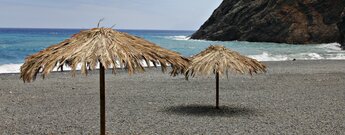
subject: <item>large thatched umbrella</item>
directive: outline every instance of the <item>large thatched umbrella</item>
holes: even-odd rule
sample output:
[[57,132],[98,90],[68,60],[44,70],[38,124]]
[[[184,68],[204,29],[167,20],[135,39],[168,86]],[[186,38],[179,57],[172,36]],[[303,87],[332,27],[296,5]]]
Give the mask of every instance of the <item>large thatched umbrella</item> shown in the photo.
[[228,71],[231,71],[243,74],[248,73],[251,75],[254,73],[262,72],[266,72],[266,66],[254,59],[241,55],[237,52],[228,49],[223,46],[216,45],[214,46],[212,45],[205,50],[196,55],[191,58],[191,63],[185,74],[187,80],[189,76],[195,77],[193,76],[198,75],[208,75],[212,73],[216,74],[216,108],[219,109],[219,76],[226,74],[228,77]]
[[55,68],[64,65],[70,66],[74,75],[78,65],[81,65],[81,74],[88,74],[88,67],[92,70],[96,69],[97,64],[99,64],[100,70],[100,92],[101,134],[105,134],[105,93],[104,70],[108,68],[112,68],[114,74],[116,67],[123,67],[128,70],[129,75],[139,71],[144,71],[144,65],[150,66],[152,64],[155,66],[160,63],[163,73],[169,65],[172,67],[171,75],[175,76],[176,75],[184,72],[188,65],[188,60],[184,58],[177,53],[160,47],[150,42],[138,37],[130,35],[126,33],[116,31],[110,28],[93,28],[93,29],[81,31],[81,32],[74,35],[69,39],[65,40],[59,44],[53,45],[41,51],[26,58],[24,63],[21,67],[21,78],[26,82],[30,82],[34,80],[39,72],[42,72],[43,78]]

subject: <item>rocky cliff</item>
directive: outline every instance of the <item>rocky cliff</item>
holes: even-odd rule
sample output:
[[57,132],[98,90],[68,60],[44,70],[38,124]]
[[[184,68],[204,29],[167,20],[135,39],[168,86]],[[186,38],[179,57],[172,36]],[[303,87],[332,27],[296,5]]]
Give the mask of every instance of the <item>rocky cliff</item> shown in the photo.
[[203,24],[199,30],[192,35],[191,39],[201,39],[225,41],[237,40],[241,40],[259,42],[271,42],[286,43],[301,44],[337,42],[345,44],[345,0],[224,0],[220,6],[215,10],[210,18]]

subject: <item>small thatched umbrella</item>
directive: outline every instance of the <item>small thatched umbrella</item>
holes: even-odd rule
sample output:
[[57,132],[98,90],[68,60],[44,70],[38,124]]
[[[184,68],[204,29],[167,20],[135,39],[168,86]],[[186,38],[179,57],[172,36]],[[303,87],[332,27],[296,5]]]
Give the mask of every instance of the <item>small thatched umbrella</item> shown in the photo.
[[105,134],[105,91],[104,70],[108,68],[112,68],[114,74],[116,67],[123,67],[128,70],[129,75],[139,71],[144,71],[144,65],[150,66],[152,63],[155,67],[160,63],[163,73],[169,65],[172,67],[171,75],[175,76],[176,75],[184,72],[188,65],[188,60],[177,53],[160,47],[150,42],[138,37],[130,35],[126,33],[116,31],[110,28],[94,28],[89,30],[85,30],[58,44],[49,47],[41,51],[26,58],[24,63],[21,67],[21,78],[26,82],[30,82],[34,80],[39,72],[42,72],[43,79],[48,74],[56,67],[61,67],[62,65],[66,65],[70,66],[74,75],[78,65],[81,65],[81,74],[88,74],[88,67],[92,70],[96,69],[97,64],[99,64],[100,70],[100,92],[101,134]]
[[216,45],[214,46],[212,45],[205,50],[196,55],[191,58],[191,63],[185,74],[187,80],[189,76],[195,77],[193,76],[198,75],[208,75],[212,73],[216,74],[216,108],[219,109],[219,76],[226,74],[228,77],[228,71],[231,71],[243,74],[248,73],[251,75],[254,73],[262,72],[266,72],[266,66],[254,59],[241,55],[237,52],[228,49],[223,46]]

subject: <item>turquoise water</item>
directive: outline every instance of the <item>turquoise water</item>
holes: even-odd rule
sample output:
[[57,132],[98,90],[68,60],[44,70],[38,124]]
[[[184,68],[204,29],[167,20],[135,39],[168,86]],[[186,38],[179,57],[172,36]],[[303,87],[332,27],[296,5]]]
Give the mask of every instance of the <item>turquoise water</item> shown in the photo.
[[[199,52],[212,44],[220,44],[225,46],[240,53],[259,60],[262,61],[280,61],[296,59],[299,60],[332,59],[345,59],[345,52],[340,49],[338,44],[334,43],[330,44],[306,45],[295,45],[271,43],[264,43],[242,42],[237,41],[225,42],[216,42],[200,40],[190,40],[188,37],[195,31],[178,31],[156,30],[118,30],[142,37],[161,46],[178,52],[185,56],[190,56]],[[0,73],[19,72],[19,67],[24,61],[25,57],[41,50],[53,44],[58,43],[71,36],[71,35],[80,31],[80,29],[12,29],[2,28],[0,31]]]

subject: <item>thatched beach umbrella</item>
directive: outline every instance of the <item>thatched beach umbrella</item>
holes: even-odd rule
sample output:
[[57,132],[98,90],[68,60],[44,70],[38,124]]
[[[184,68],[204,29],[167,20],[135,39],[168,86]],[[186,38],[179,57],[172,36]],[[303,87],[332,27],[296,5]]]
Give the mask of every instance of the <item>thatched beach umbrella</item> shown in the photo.
[[105,134],[105,88],[104,73],[105,69],[112,68],[114,74],[116,67],[122,67],[128,70],[128,74],[144,71],[144,65],[150,66],[152,63],[155,67],[160,63],[163,73],[170,65],[172,68],[171,75],[175,76],[176,75],[184,72],[188,65],[188,60],[184,58],[177,53],[160,47],[150,42],[138,37],[127,34],[128,33],[119,32],[110,28],[94,28],[89,30],[84,30],[74,35],[70,38],[58,44],[49,47],[41,51],[26,58],[24,63],[21,67],[21,78],[26,82],[30,82],[34,80],[39,72],[42,72],[43,78],[51,72],[55,67],[59,67],[65,64],[71,67],[74,76],[78,65],[80,65],[82,74],[88,74],[88,68],[94,70],[99,63],[100,71],[100,92],[101,134]]
[[212,45],[205,50],[196,55],[191,58],[191,63],[185,74],[187,80],[189,76],[195,77],[193,76],[198,75],[209,75],[213,72],[216,76],[216,108],[219,109],[219,76],[226,74],[228,77],[228,72],[231,71],[243,74],[248,73],[251,75],[254,73],[262,72],[266,72],[266,66],[254,59],[241,55],[237,52],[228,49],[223,46],[216,45],[214,46]]

